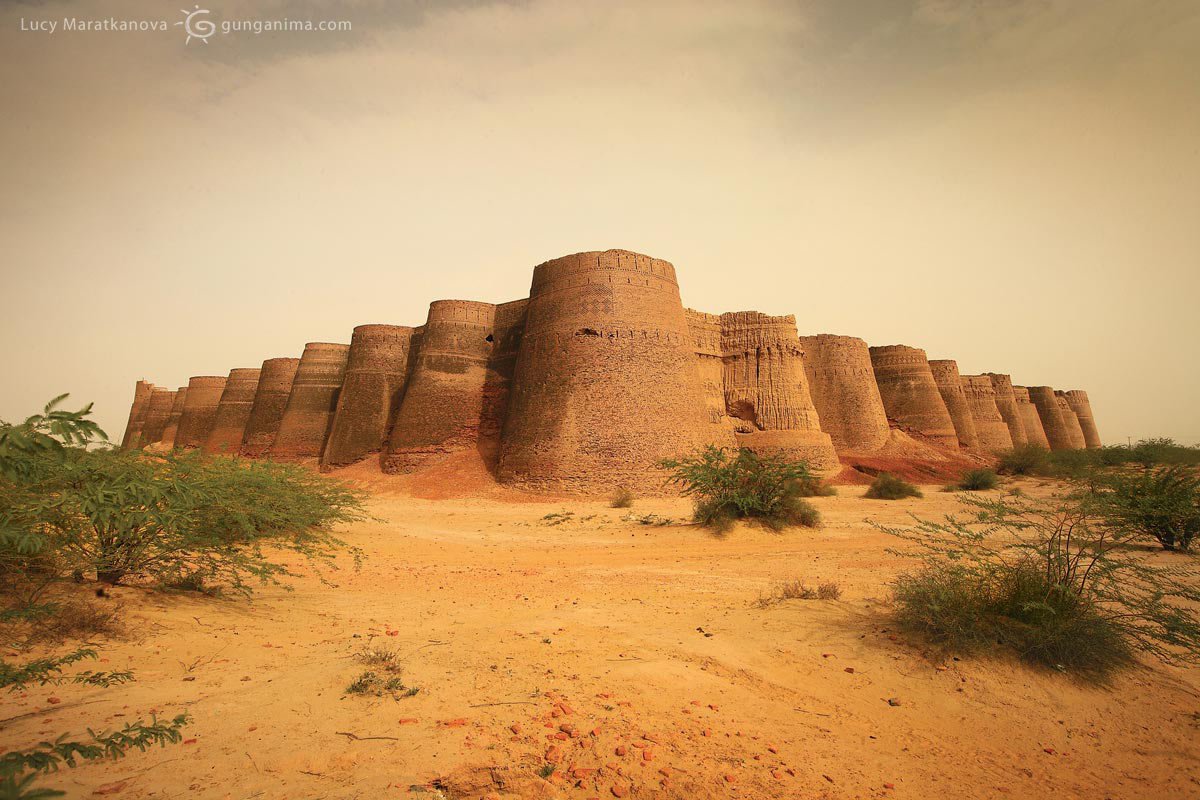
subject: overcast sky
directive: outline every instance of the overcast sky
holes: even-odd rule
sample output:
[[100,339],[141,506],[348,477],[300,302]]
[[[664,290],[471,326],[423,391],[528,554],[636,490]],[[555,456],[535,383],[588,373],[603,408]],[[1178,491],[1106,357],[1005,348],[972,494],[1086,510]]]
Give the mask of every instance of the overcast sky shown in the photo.
[[[119,438],[138,377],[166,386],[300,352],[305,341],[346,341],[360,323],[421,324],[431,299],[456,298],[498,302],[527,296],[532,266],[566,253],[621,246],[674,262],[686,305],[712,312],[749,309],[796,316],[801,334],[829,332],[926,348],[931,358],[955,358],[962,372],[1009,372],[1017,383],[1088,390],[1105,441],[1160,435],[1200,442],[1200,4],[1192,0],[955,0],[687,1],[352,2],[212,0],[211,20],[345,19],[352,32],[221,33],[185,44],[179,2],[0,2],[0,277],[2,281],[0,419],[22,418],[58,392],[96,404],[98,422]],[[166,20],[167,32],[63,32],[63,18],[106,19]],[[23,29],[57,20],[54,34]]]

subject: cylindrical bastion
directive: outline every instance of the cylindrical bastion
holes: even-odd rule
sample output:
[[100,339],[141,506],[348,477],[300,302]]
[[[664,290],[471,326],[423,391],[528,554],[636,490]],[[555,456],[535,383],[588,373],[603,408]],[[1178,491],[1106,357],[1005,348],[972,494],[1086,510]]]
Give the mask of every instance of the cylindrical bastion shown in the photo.
[[656,466],[661,459],[691,452],[717,437],[721,444],[732,444],[732,436],[715,434],[696,373],[695,356],[673,266],[669,262],[624,250],[578,253],[543,263],[534,269],[524,332],[502,438],[498,470],[501,481],[548,489],[588,491],[625,487],[652,491],[663,487],[663,472]]
[[174,447],[178,431],[179,423],[186,403],[187,387],[181,387],[175,391],[175,397],[160,442],[166,450]]
[[1008,426],[1000,412],[995,401],[995,392],[991,378],[987,375],[962,375],[962,386],[971,411],[979,441],[979,447],[984,450],[998,452],[1011,449],[1014,445]]
[[298,459],[317,458],[321,455],[335,411],[348,357],[349,344],[313,342],[306,345],[294,378],[287,405],[274,442],[269,452],[271,459]]
[[978,448],[980,444],[973,414],[962,385],[962,378],[955,360],[929,360],[930,367],[939,391],[950,415],[957,433],[960,447]]
[[273,444],[285,412],[300,360],[299,358],[269,358],[262,363],[259,379],[241,443],[241,454],[250,457],[260,457],[265,455]]
[[1059,409],[1067,430],[1069,440],[1073,449],[1085,449],[1087,445],[1079,420],[1069,403],[1063,391],[1056,390],[1055,394]]
[[1082,390],[1070,390],[1065,393],[1069,405],[1076,415],[1082,431],[1087,448],[1100,448],[1102,444],[1094,418],[1087,392]]
[[1036,408],[1031,401],[1029,391],[1026,387],[1014,385],[1013,390],[1015,403],[1022,420],[1023,427],[1029,444],[1049,449],[1050,445]]
[[147,405],[154,387],[152,383],[142,380],[138,380],[135,385],[135,392],[121,444],[121,449],[128,450],[137,448],[144,422]]
[[1049,444],[1051,450],[1067,450],[1073,448],[1069,432],[1053,389],[1047,386],[1030,386],[1028,390],[1031,401],[1036,409]]
[[357,325],[352,334],[345,374],[332,427],[321,460],[323,466],[341,466],[353,463],[372,453],[379,453],[385,445],[403,393],[409,365],[411,345],[415,331],[413,327],[379,324]]
[[230,372],[219,403],[213,427],[203,446],[203,450],[207,453],[237,455],[240,451],[246,425],[249,418],[261,372],[261,368],[235,368]]
[[479,439],[489,362],[495,342],[494,329],[496,306],[490,303],[458,300],[441,300],[432,303],[417,346],[411,374],[391,434],[382,467],[388,472],[411,472],[433,457],[473,447]]
[[776,453],[805,462],[811,467],[824,470],[836,468],[838,461],[830,435],[821,430],[820,418],[809,392],[803,361],[803,353],[793,316],[771,316],[752,311],[721,314],[721,322],[725,403],[727,412],[733,419],[738,446],[763,453]]
[[169,389],[155,387],[151,392],[147,405],[146,413],[139,443],[139,447],[145,447],[159,442],[162,438],[176,393]]
[[214,425],[217,409],[227,380],[225,376],[194,376],[189,380],[188,389],[174,444],[178,448],[198,448],[203,445]]
[[864,340],[855,337],[826,334],[799,337],[803,352],[803,362],[811,398],[820,418],[821,429],[828,433],[837,451],[867,453],[881,449],[888,442],[890,431],[887,416],[876,380],[868,347]]
[[869,347],[876,379],[888,418],[902,429],[928,438],[946,447],[957,448],[958,436],[951,417],[938,389],[924,350],[902,345]]
[[1028,437],[1020,414],[1017,408],[1010,375],[991,373],[984,373],[992,382],[997,408],[1009,429],[1013,446],[1025,445],[1028,441]]

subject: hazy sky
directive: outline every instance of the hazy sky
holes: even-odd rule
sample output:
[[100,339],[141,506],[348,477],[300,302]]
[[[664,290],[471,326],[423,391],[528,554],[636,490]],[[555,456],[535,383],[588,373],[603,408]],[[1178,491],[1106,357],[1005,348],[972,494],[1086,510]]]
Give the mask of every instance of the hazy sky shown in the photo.
[[[569,252],[622,246],[670,260],[677,266],[685,304],[711,312],[748,309],[796,315],[801,334],[829,332],[924,347],[932,358],[956,358],[963,372],[1009,371],[1017,383],[1088,389],[1104,440],[1159,435],[1200,442],[1200,4],[1192,0],[953,0],[426,2],[211,1],[212,20],[348,19],[352,32],[220,33],[185,45],[179,2],[11,2],[0,2],[0,333],[6,346],[0,378],[0,419],[22,418],[57,392],[96,402],[98,422],[119,437],[138,377],[166,386],[300,352],[305,341],[348,341],[353,325],[371,322],[421,324],[431,299],[510,300],[527,295],[532,265]],[[62,31],[63,18],[108,19],[166,20],[167,32]],[[56,33],[21,30],[54,19]]]

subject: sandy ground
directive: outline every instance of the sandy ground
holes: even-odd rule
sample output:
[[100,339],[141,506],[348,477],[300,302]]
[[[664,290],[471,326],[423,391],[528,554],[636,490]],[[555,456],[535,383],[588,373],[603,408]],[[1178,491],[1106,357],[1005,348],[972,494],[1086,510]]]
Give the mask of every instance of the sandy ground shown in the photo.
[[[122,688],[49,687],[0,698],[0,743],[9,747],[88,727],[117,726],[134,718],[191,712],[186,743],[61,772],[48,780],[74,797],[170,798],[607,797],[726,798],[1173,798],[1200,797],[1200,670],[1150,666],[1125,673],[1101,689],[1008,662],[946,659],[899,640],[886,628],[886,583],[904,562],[885,550],[898,543],[864,523],[864,518],[901,522],[910,511],[932,516],[952,510],[954,498],[931,488],[925,498],[891,503],[863,500],[860,487],[843,487],[839,496],[817,499],[826,527],[775,534],[743,526],[722,539],[694,526],[647,527],[598,502],[517,503],[498,499],[422,499],[406,494],[376,495],[371,510],[381,521],[356,525],[345,536],[366,552],[362,570],[294,580],[294,590],[263,589],[252,602],[115,590],[130,623],[128,638],[100,642],[105,669],[132,669],[138,680]],[[345,696],[344,689],[364,668],[354,656],[370,643],[400,652],[404,683],[420,690],[408,698]],[[779,580],[838,581],[845,593],[838,601],[793,601],[758,609],[753,602]],[[637,501],[633,513],[686,519],[685,500]]]

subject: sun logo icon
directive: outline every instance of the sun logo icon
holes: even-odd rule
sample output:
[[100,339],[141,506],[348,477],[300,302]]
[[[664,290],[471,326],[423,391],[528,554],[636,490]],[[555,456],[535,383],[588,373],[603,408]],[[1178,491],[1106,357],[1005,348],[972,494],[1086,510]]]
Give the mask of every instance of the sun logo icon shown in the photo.
[[181,9],[181,13],[185,15],[184,19],[173,24],[177,26],[183,26],[187,37],[185,44],[189,44],[193,37],[207,44],[209,38],[216,31],[216,25],[210,20],[205,18],[210,12],[206,9],[201,9],[197,4],[192,11]]

